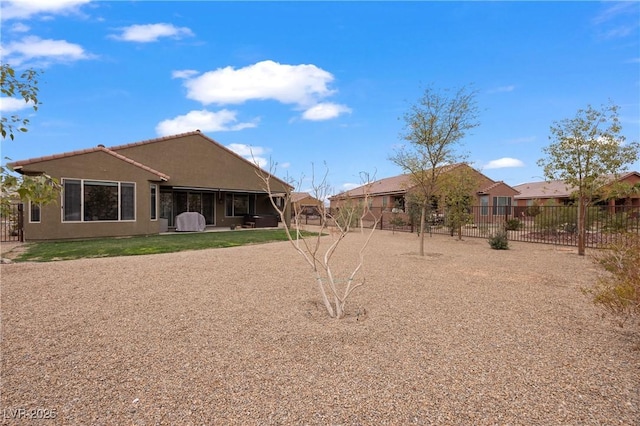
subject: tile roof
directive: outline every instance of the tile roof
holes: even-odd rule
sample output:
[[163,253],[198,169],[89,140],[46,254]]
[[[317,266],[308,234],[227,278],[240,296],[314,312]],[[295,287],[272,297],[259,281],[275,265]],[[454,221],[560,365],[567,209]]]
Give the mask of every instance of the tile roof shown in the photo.
[[113,146],[109,148],[115,151],[127,148],[154,143],[165,141],[173,139],[178,139],[183,137],[195,135],[199,135],[212,142],[216,144],[221,145],[220,144],[203,134],[202,134],[200,130],[196,130],[194,131],[188,132],[172,135],[149,139],[131,143]]
[[[515,197],[517,199],[542,198],[567,198],[579,188],[567,184],[561,180],[550,180],[552,181],[532,182],[525,183],[512,187],[521,193]],[[636,171],[631,171],[617,175],[609,174],[603,177],[602,182],[606,185],[616,181],[621,181],[633,175],[640,176],[640,173]]]
[[[411,182],[411,174],[404,174],[396,176],[382,179],[372,182],[369,192],[369,195],[385,195],[383,194],[405,193],[413,186]],[[363,185],[353,189],[337,194],[328,199],[336,199],[350,197],[360,197],[364,196],[367,185]],[[456,163],[448,165],[441,166],[443,173],[447,173],[467,163]]]
[[[369,190],[369,195],[379,195],[391,193],[404,193],[411,185],[410,174],[405,174],[397,176],[381,179],[373,182]],[[336,198],[359,197],[364,196],[368,185],[362,185],[362,186],[337,194],[329,198],[331,199]]]
[[512,187],[504,182],[505,181],[497,181],[492,183],[488,186],[482,189],[478,190],[478,193],[482,194],[489,193],[494,189],[500,186],[504,186],[512,189],[516,192],[518,190],[514,188],[516,187]]
[[[34,164],[40,162],[75,156],[102,150],[120,159],[157,175],[164,180],[168,180],[169,176],[165,174],[116,152],[123,149],[185,137],[194,135],[198,135],[221,148],[227,151],[231,154],[249,163],[258,169],[260,167],[209,137],[204,134],[199,130],[188,132],[145,140],[126,144],[118,145],[107,148],[101,145],[97,147],[58,154],[13,162],[7,165],[14,168]],[[274,179],[288,186],[292,185],[273,175]]]
[[526,183],[514,186],[513,188],[519,192],[519,195],[514,196],[515,199],[544,198],[568,198],[576,188],[565,184],[564,181],[558,180],[552,180],[554,181],[532,182]]
[[292,192],[291,195],[291,202],[297,202],[304,199],[309,198],[316,201],[320,202],[320,200],[316,200],[312,195],[307,192]]
[[198,135],[234,156],[250,164],[257,169],[261,170],[263,172],[272,176],[272,178],[287,186],[292,188],[292,186],[288,183],[260,167],[253,162],[245,158],[206,135],[199,130],[195,130],[188,132],[140,141],[111,147],[112,150],[116,151],[138,146],[150,144],[173,139],[177,139],[189,136]]
[[69,157],[94,152],[98,150],[104,150],[111,151],[112,154],[116,154],[114,151],[125,148],[141,145],[188,136],[196,134],[200,134],[207,139],[212,140],[204,135],[198,130],[195,131],[151,139],[141,141],[122,145],[113,146],[109,148],[105,148],[103,144],[96,147],[56,154],[52,155],[33,158],[9,163],[12,166],[22,166],[50,160]]
[[28,159],[9,163],[8,165],[12,168],[17,170],[26,166],[43,162],[64,158],[68,158],[76,156],[100,151],[133,165],[158,176],[163,180],[169,180],[169,176],[141,163],[135,161],[100,145],[96,147],[82,150],[78,150],[64,153]]

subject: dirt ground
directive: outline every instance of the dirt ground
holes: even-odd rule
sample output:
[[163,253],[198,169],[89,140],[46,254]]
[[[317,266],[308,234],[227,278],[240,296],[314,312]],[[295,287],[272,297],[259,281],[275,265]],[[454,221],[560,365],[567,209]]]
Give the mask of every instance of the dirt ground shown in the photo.
[[[580,258],[574,249],[530,243],[511,243],[510,251],[491,250],[485,239],[457,240],[439,234],[426,239],[426,257],[417,256],[417,235],[382,231],[375,234],[365,254],[366,284],[351,295],[344,320],[328,319],[309,268],[287,242],[157,255],[38,263],[17,263],[1,265],[1,395],[4,424],[33,424],[24,417],[55,417],[48,424],[134,425],[171,424],[196,425],[261,424],[378,425],[383,424],[512,425],[640,425],[640,371],[639,330],[616,327],[581,291],[600,271],[588,256]],[[364,238],[358,233],[350,233],[335,255],[335,275],[344,284]]]

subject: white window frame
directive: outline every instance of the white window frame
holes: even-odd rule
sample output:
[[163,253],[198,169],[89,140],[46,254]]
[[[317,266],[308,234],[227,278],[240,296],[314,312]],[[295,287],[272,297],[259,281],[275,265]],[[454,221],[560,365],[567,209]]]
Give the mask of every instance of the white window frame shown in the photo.
[[[137,201],[136,203],[137,186],[136,182],[124,181],[118,181],[94,179],[68,178],[62,178],[61,182],[63,190],[61,194],[61,223],[103,223],[126,222],[136,222],[137,214]],[[116,185],[118,189],[117,198],[117,211],[118,219],[104,220],[84,220],[85,210],[85,198],[84,194],[85,190],[85,182],[110,184],[108,186]],[[66,220],[65,215],[66,207],[64,190],[66,181],[80,181],[80,220]],[[122,185],[133,185],[133,219],[122,219],[122,198],[123,196]]]

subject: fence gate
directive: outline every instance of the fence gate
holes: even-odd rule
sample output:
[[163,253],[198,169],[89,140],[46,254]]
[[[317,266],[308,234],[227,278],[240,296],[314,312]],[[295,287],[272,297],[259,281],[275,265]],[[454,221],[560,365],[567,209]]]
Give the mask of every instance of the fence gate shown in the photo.
[[24,239],[23,227],[24,219],[24,205],[21,203],[17,204],[11,204],[6,212],[0,212],[0,242],[22,242]]

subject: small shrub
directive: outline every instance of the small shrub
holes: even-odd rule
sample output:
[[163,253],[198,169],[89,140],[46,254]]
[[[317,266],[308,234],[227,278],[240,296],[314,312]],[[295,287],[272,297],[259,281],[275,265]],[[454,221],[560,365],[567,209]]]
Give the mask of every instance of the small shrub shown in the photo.
[[522,226],[522,222],[517,218],[507,219],[505,227],[507,231],[515,231],[521,228]]
[[525,209],[525,215],[530,217],[534,217],[541,213],[541,209],[540,205],[536,204],[529,206]]
[[400,228],[406,225],[407,224],[405,220],[396,213],[393,213],[393,215],[389,222],[392,226],[392,230],[394,233],[396,228]]
[[357,227],[361,216],[363,211],[363,206],[359,203],[349,202],[344,205],[332,216],[336,223],[338,225],[343,229],[349,230]]
[[508,240],[507,235],[505,231],[498,231],[489,238],[488,242],[492,249],[501,250],[508,250]]
[[618,318],[621,327],[626,321],[632,318],[639,319],[640,315],[640,266],[640,235],[632,233],[626,233],[606,250],[599,251],[594,257],[595,261],[602,266],[606,273],[598,278],[596,282],[591,288],[583,289],[584,292],[592,296],[592,301]]
[[395,213],[391,219],[390,219],[389,223],[394,227],[401,227],[406,225],[407,224],[405,220],[401,217],[396,214]]
[[625,212],[619,212],[615,214],[609,215],[604,217],[604,223],[603,230],[609,232],[613,233],[620,232],[626,232],[632,223],[632,220],[628,217],[629,215]]

